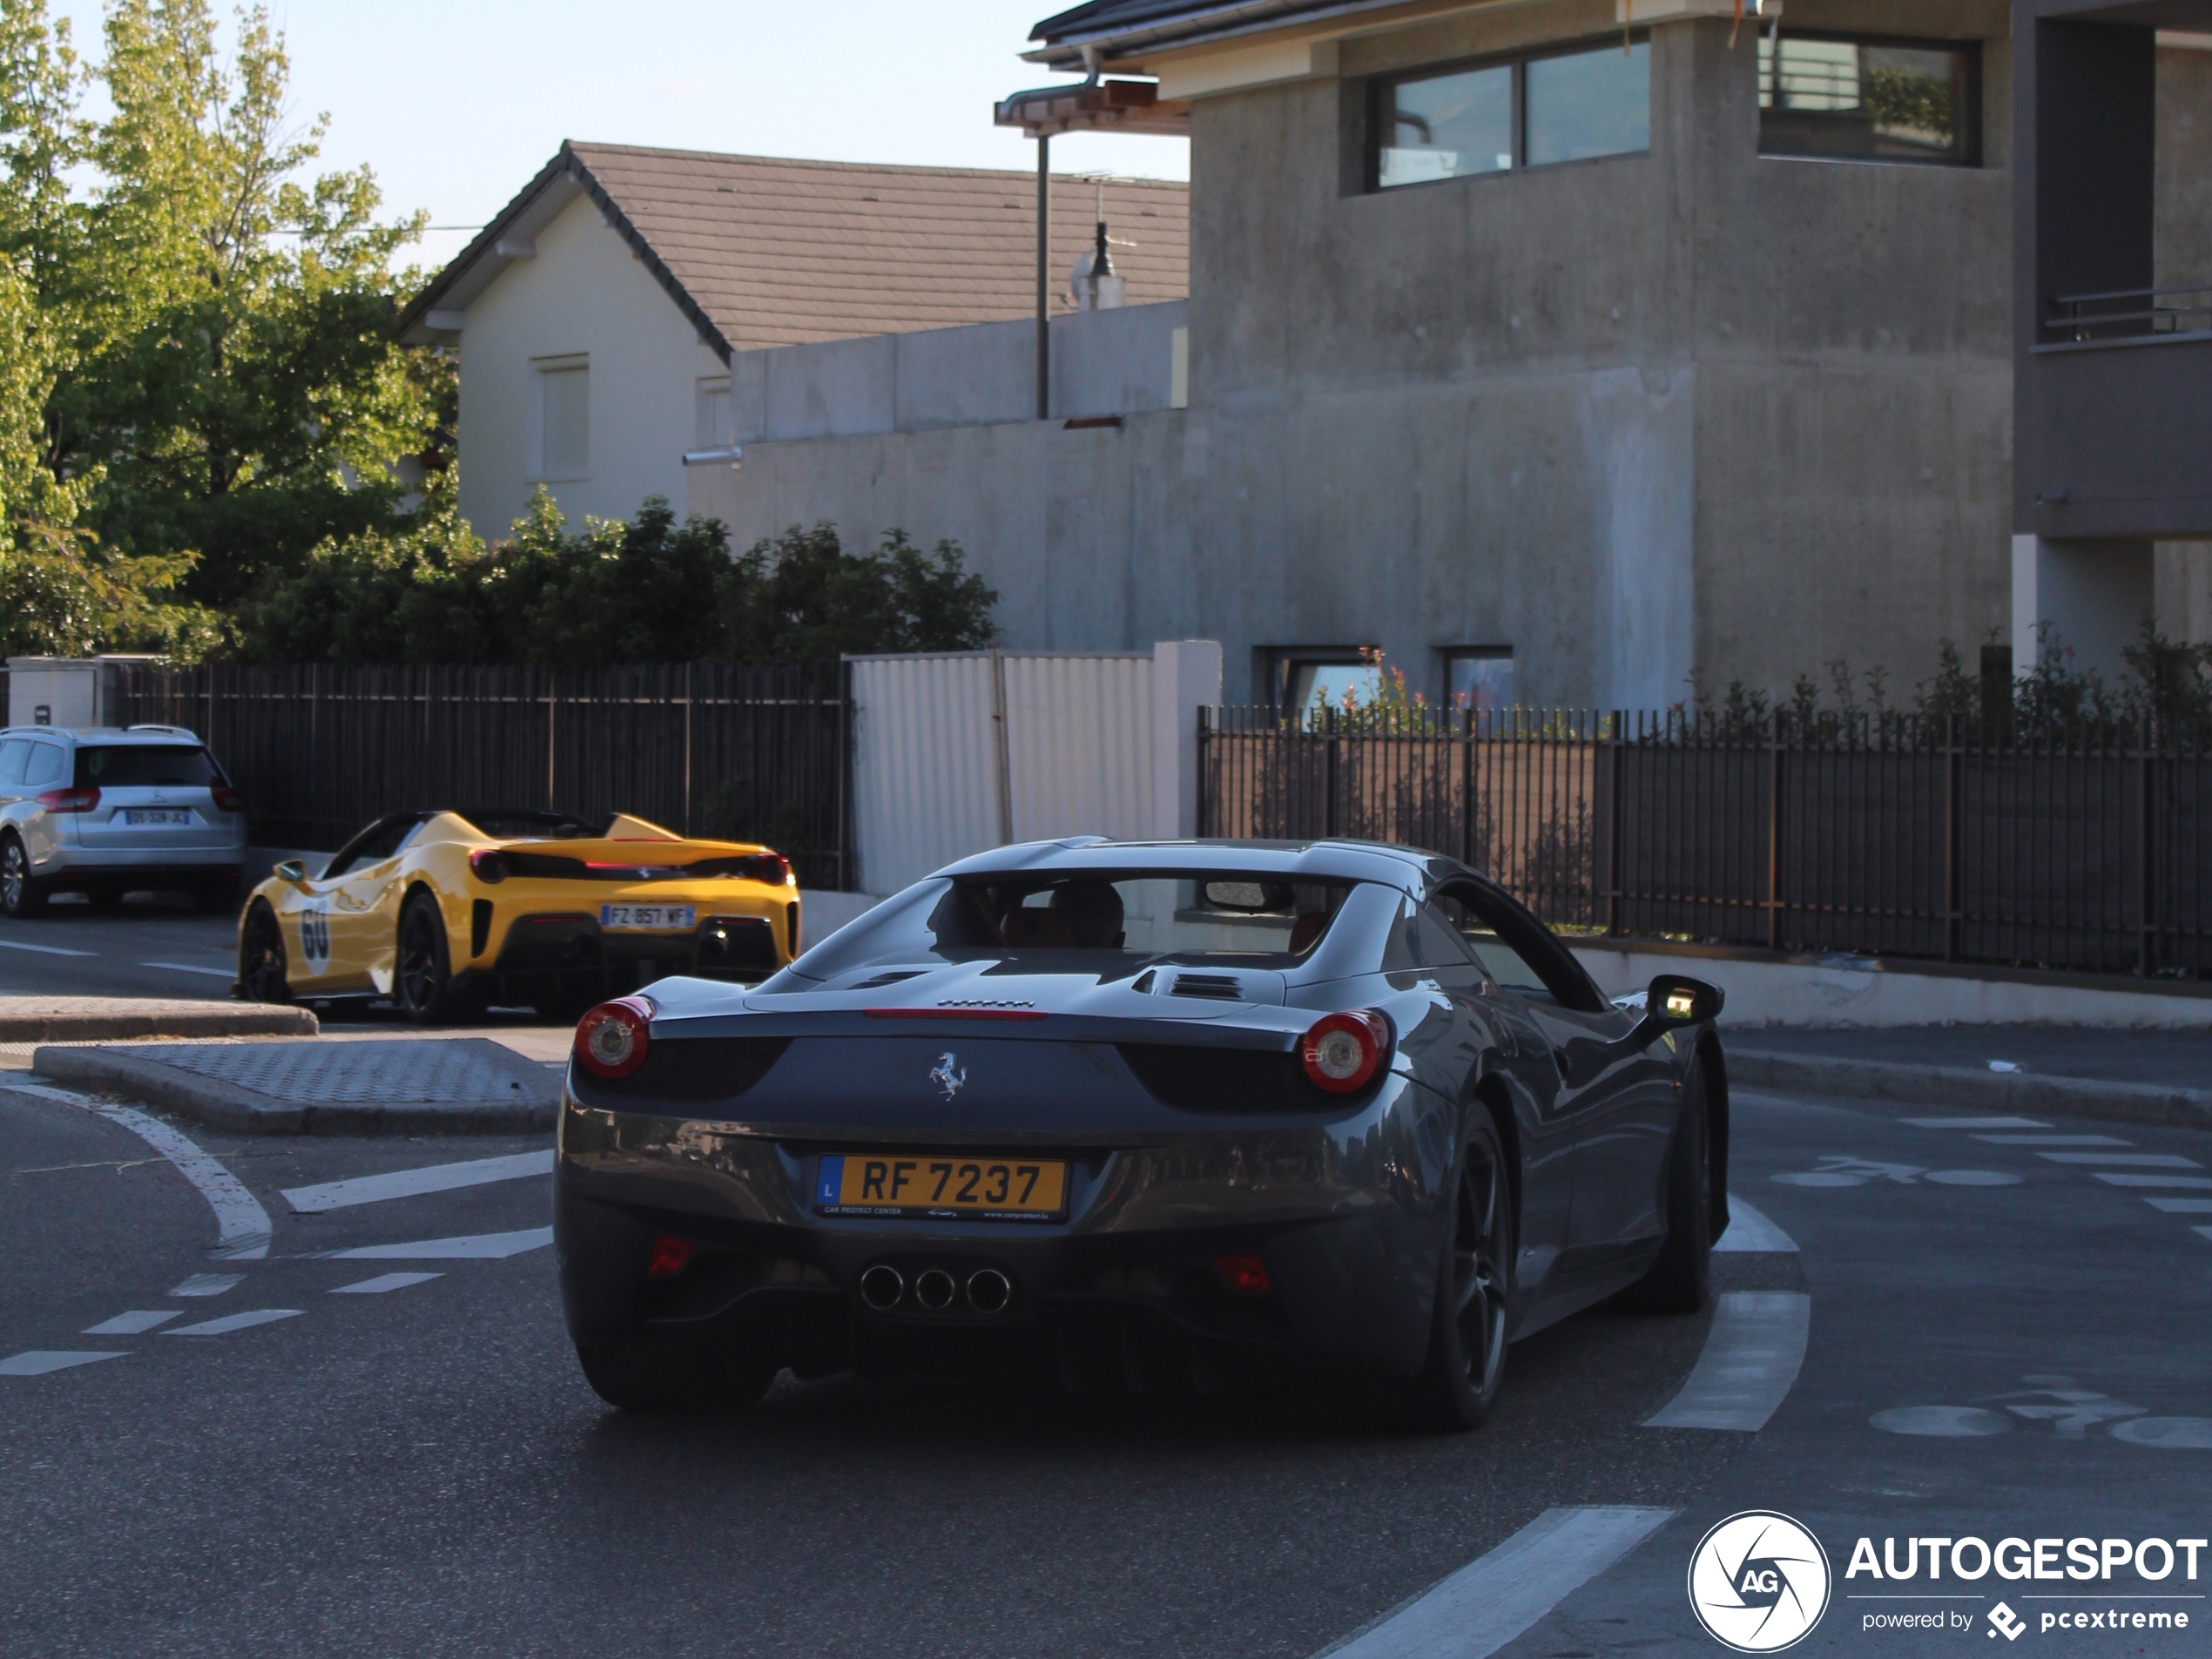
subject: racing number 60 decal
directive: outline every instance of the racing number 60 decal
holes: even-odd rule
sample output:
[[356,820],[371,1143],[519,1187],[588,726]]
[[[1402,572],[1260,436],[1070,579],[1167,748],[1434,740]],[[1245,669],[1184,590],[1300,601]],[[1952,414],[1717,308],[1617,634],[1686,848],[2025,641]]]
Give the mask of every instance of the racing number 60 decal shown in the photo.
[[320,976],[327,970],[331,956],[327,900],[317,900],[299,914],[298,925],[303,957],[309,974]]

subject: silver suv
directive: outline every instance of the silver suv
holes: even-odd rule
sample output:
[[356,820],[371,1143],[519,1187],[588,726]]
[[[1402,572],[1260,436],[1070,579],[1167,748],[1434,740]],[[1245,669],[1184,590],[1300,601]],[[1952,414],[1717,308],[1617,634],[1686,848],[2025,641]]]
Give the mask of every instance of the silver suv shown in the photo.
[[96,907],[112,907],[128,891],[184,890],[205,911],[233,910],[237,903],[246,840],[246,817],[236,791],[195,734],[179,726],[138,725],[127,728],[72,729],[42,726],[0,728],[0,910],[17,919],[37,915],[55,891],[84,892]]

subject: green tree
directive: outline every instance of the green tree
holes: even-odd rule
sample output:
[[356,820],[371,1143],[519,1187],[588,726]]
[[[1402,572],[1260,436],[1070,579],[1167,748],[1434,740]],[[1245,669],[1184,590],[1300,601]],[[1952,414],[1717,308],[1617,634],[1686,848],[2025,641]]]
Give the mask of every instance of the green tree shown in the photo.
[[956,543],[943,539],[927,555],[900,529],[891,529],[873,553],[845,552],[834,526],[822,522],[810,529],[793,524],[779,536],[757,543],[736,560],[722,590],[724,652],[738,661],[799,661],[833,658],[841,653],[975,650],[988,647],[998,635],[989,612],[999,597],[979,575],[962,572],[963,554]]

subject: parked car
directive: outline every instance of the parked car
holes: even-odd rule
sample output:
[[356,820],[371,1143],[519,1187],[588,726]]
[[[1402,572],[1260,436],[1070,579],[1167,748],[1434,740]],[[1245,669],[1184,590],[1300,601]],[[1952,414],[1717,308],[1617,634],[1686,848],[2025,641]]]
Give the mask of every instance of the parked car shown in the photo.
[[238,995],[253,1001],[388,996],[418,1022],[468,1015],[489,1004],[535,1006],[550,1018],[570,1019],[592,1002],[672,973],[745,981],[761,979],[791,961],[799,938],[799,897],[789,861],[765,846],[689,839],[628,814],[596,826],[562,813],[502,809],[419,811],[387,816],[361,831],[316,874],[289,860],[253,891],[239,920]]
[[136,725],[118,730],[21,726],[0,729],[0,909],[12,918],[35,917],[56,892],[83,892],[97,907],[111,907],[129,891],[184,891],[203,911],[226,912],[237,903],[246,840],[246,813],[237,792],[196,734],[179,726]]
[[589,1012],[578,1027],[562,1109],[554,1184],[556,1242],[568,1326],[587,1380],[616,1406],[656,1411],[749,1403],[776,1373],[1018,1361],[1089,1384],[1214,1387],[1304,1368],[1395,1376],[1428,1422],[1456,1429],[1480,1422],[1500,1391],[1508,1342],[1622,1291],[1650,1309],[1689,1313],[1707,1302],[1711,1244],[1727,1225],[1728,1098],[1713,986],[1662,975],[1637,1007],[1610,1003],[1556,936],[1494,882],[1450,859],[1379,844],[1076,841],[1008,846],[960,862],[894,897],[751,990],[672,978]]

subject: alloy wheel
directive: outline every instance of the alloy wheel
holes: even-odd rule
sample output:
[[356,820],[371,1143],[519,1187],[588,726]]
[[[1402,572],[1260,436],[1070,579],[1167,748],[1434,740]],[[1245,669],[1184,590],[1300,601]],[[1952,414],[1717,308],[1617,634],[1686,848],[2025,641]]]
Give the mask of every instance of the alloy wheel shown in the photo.
[[1496,1384],[1504,1358],[1507,1306],[1503,1237],[1507,1212],[1499,1164],[1478,1150],[1462,1172],[1458,1196],[1452,1259],[1453,1313],[1459,1340],[1459,1355],[1467,1382],[1479,1398],[1487,1398]]
[[249,1000],[258,1002],[274,1002],[285,1000],[287,993],[287,966],[281,935],[271,916],[258,909],[248,924],[240,984]]
[[401,1005],[412,1014],[427,1014],[433,1007],[442,989],[435,918],[421,904],[410,907],[402,919],[398,984]]
[[0,850],[0,906],[11,914],[17,912],[22,903],[27,875],[27,859],[19,842],[10,839]]

